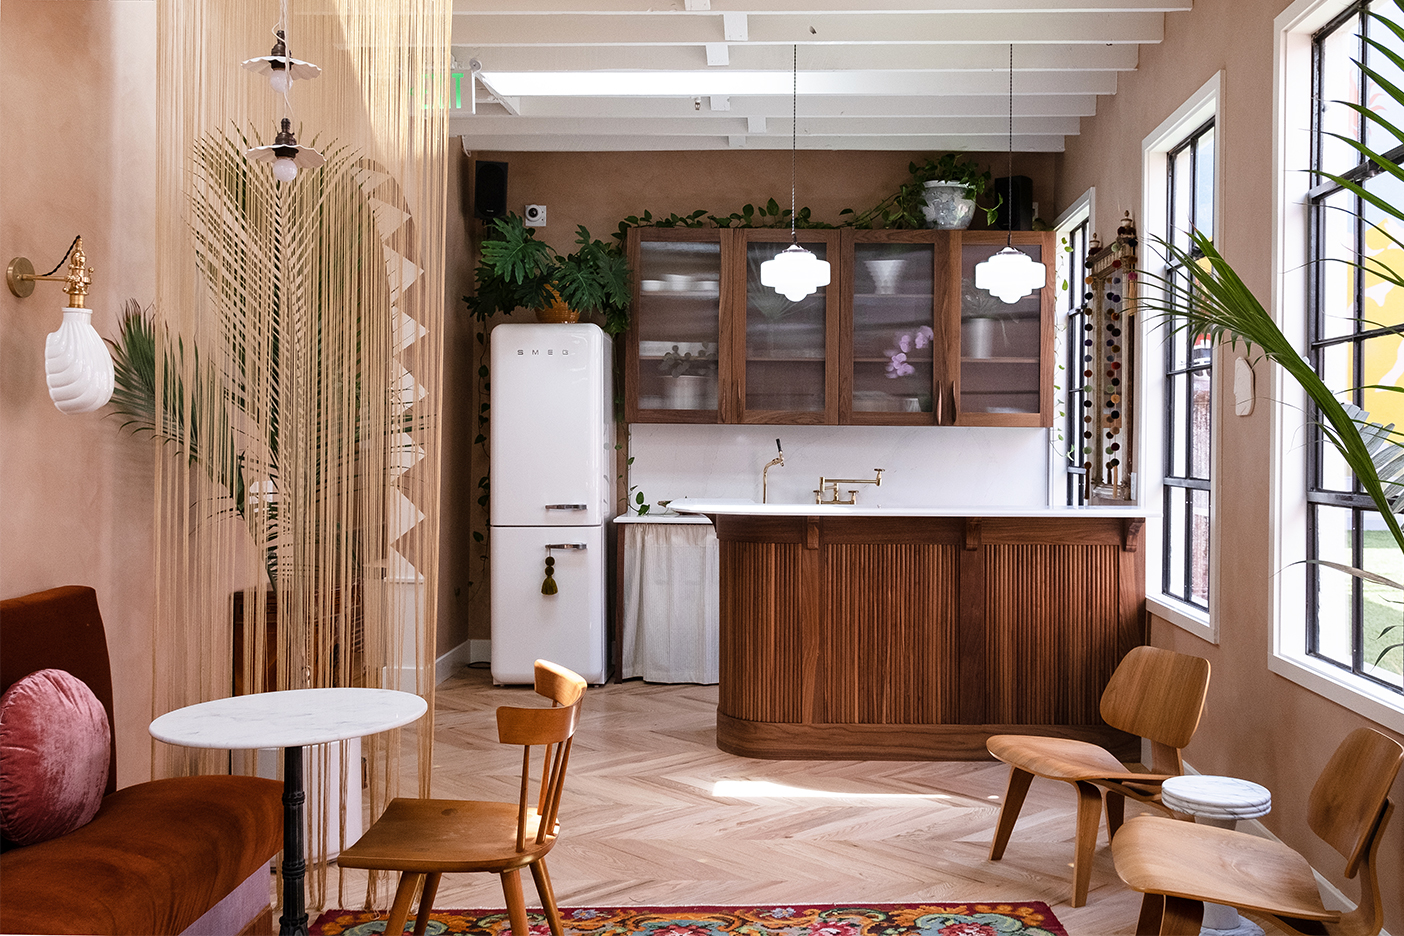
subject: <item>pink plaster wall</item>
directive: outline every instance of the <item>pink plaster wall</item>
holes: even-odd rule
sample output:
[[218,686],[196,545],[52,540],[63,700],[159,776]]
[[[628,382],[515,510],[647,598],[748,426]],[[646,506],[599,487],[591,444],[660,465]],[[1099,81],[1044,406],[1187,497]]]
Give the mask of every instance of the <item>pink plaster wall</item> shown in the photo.
[[[1352,900],[1359,894],[1356,883],[1343,880],[1341,856],[1314,836],[1305,825],[1306,801],[1319,770],[1344,734],[1370,721],[1269,671],[1271,562],[1269,531],[1270,406],[1261,398],[1251,417],[1233,415],[1231,368],[1216,370],[1216,418],[1223,422],[1217,500],[1220,547],[1211,571],[1218,579],[1220,642],[1214,646],[1161,619],[1152,619],[1152,643],[1209,658],[1213,671],[1205,717],[1185,756],[1195,770],[1249,778],[1271,789],[1275,807],[1263,824],[1307,858]],[[1062,207],[1095,185],[1098,216],[1093,227],[1108,238],[1125,208],[1141,213],[1141,141],[1219,70],[1224,73],[1216,144],[1223,149],[1219,248],[1266,305],[1271,275],[1271,199],[1273,18],[1287,6],[1286,0],[1196,0],[1193,11],[1166,14],[1164,42],[1142,48],[1137,72],[1120,76],[1116,96],[1101,99],[1096,117],[1083,119],[1080,136],[1070,138],[1056,174],[1056,198]],[[1387,910],[1385,926],[1394,933],[1404,932],[1404,823],[1395,818],[1382,846],[1381,886]],[[1404,799],[1403,778],[1394,785],[1393,799]],[[1259,365],[1258,387],[1269,386],[1263,365]]]
[[[0,14],[0,256],[27,256],[41,274],[57,263],[75,235],[81,233],[95,282],[88,300],[96,329],[105,337],[113,336],[121,303],[129,297],[148,305],[154,296],[155,87],[156,3],[146,0],[115,3],[84,0],[5,0]],[[48,399],[43,366],[45,335],[58,327],[65,298],[57,283],[41,283],[27,300],[0,289],[0,597],[12,597],[68,583],[95,587],[106,626],[114,673],[119,787],[150,778],[152,587],[152,458],[149,445],[119,431],[116,418],[102,413],[63,416]]]

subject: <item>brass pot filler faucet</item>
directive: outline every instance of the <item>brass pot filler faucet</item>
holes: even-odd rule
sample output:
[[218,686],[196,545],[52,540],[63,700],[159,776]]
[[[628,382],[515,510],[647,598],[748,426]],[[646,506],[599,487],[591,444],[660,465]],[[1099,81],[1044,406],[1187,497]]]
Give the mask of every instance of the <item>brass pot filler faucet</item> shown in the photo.
[[[875,468],[875,479],[834,479],[821,476],[819,489],[814,491],[816,504],[856,505],[856,490],[849,488],[847,500],[839,498],[839,484],[871,484],[875,486],[880,486],[882,481],[883,468]],[[829,499],[824,499],[826,485],[829,489]]]

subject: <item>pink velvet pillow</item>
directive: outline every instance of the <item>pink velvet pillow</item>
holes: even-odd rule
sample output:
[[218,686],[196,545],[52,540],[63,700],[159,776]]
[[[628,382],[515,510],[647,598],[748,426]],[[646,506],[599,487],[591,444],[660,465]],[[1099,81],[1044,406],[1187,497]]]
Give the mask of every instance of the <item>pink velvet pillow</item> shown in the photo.
[[66,671],[44,668],[14,683],[0,698],[0,834],[19,845],[31,845],[69,833],[91,821],[102,803],[110,759],[110,733],[105,709],[86,684]]

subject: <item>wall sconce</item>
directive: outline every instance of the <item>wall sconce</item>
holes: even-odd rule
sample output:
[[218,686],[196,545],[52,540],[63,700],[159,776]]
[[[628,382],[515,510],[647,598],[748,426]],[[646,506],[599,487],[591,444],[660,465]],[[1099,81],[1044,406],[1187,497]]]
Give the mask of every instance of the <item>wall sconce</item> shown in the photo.
[[45,369],[50,398],[61,412],[69,415],[94,411],[109,402],[114,388],[113,362],[103,341],[91,324],[92,311],[83,305],[91,282],[92,268],[87,267],[80,235],[74,241],[64,259],[71,259],[66,276],[54,275],[63,264],[63,259],[49,274],[37,275],[30,261],[23,257],[14,258],[7,267],[6,280],[10,290],[17,298],[26,298],[34,292],[35,280],[64,281],[63,292],[69,296],[71,305],[63,307],[63,320],[58,330],[47,336]]

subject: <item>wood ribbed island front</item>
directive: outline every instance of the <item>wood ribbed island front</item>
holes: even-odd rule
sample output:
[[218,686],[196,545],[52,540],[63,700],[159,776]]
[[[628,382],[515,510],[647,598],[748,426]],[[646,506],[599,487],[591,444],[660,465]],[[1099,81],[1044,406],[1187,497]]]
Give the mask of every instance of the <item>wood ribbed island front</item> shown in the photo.
[[739,515],[710,513],[720,542],[720,670],[717,740],[720,749],[744,756],[789,759],[988,759],[984,740],[996,733],[1036,733],[1089,740],[1106,746],[1126,760],[1139,758],[1138,740],[1106,726],[1099,717],[1099,698],[1119,659],[1144,640],[1143,522],[1138,517],[1065,514],[1021,517]]

